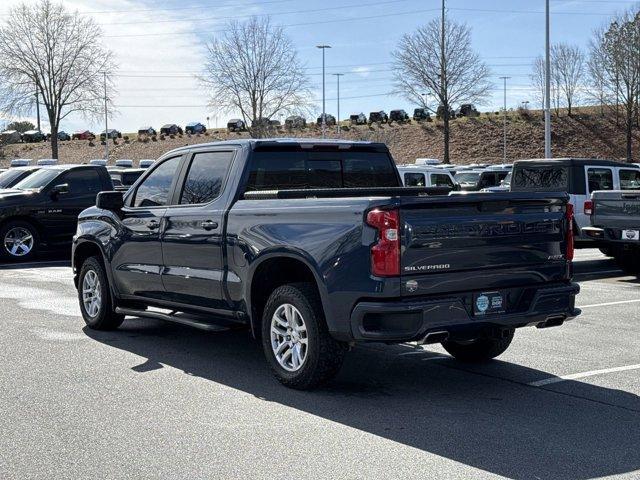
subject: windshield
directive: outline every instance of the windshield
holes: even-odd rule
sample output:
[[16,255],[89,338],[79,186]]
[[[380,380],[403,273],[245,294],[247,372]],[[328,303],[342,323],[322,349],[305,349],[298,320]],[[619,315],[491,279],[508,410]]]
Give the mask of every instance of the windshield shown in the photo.
[[24,170],[18,170],[12,169],[14,170],[8,170],[0,174],[0,189],[4,189],[9,188],[15,183],[15,181],[25,174]]
[[455,180],[460,183],[476,183],[479,181],[481,173],[479,172],[466,172],[464,173],[459,173],[455,175]]
[[16,184],[14,188],[22,190],[40,190],[45,187],[60,174],[60,170],[54,169],[41,169]]

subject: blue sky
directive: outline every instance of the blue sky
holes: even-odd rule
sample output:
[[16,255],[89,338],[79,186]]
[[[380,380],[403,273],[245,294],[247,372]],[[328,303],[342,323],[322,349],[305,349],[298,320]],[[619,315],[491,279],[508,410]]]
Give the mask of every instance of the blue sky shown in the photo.
[[[388,94],[392,89],[391,53],[402,35],[439,16],[440,0],[310,0],[303,2],[296,0],[69,0],[64,2],[68,7],[95,17],[104,30],[105,40],[116,53],[120,68],[117,80],[118,96],[114,99],[119,112],[110,125],[125,131],[132,131],[145,124],[183,123],[210,118],[210,124],[222,126],[232,113],[215,112],[205,106],[208,101],[192,76],[199,71],[203,62],[204,44],[230,18],[241,20],[245,16],[270,14],[274,23],[285,26],[309,72],[320,110],[321,88],[321,52],[314,47],[322,42],[333,46],[327,53],[327,112],[336,114],[336,82],[331,73],[344,73],[341,82],[341,118],[353,113],[384,109],[404,108],[409,111],[414,107],[401,97]],[[502,84],[498,77],[509,75],[508,107],[516,107],[525,99],[535,103],[528,76],[534,59],[544,48],[544,0],[447,0],[447,16],[472,27],[473,46],[490,67],[495,88],[491,97],[480,110],[496,110],[502,106]],[[551,0],[552,20],[552,41],[576,44],[586,49],[593,30],[607,22],[611,16],[637,4],[634,0]],[[62,126],[69,131],[87,126],[99,131],[101,123],[74,116]],[[0,1],[0,15],[5,14],[12,2]]]

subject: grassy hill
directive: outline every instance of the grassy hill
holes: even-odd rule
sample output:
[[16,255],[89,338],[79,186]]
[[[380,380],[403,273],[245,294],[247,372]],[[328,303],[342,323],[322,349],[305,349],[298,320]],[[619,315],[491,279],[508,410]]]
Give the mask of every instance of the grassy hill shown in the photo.
[[[623,159],[625,155],[625,137],[623,125],[616,126],[615,117],[609,114],[603,116],[596,111],[584,109],[575,113],[572,117],[563,114],[553,117],[553,156],[558,157],[569,156]],[[418,157],[443,158],[443,126],[440,121],[416,124],[344,127],[339,136],[344,139],[381,141],[388,144],[397,163],[411,163]],[[457,164],[464,164],[480,162],[502,163],[503,123],[501,114],[489,113],[476,118],[462,118],[453,121],[451,131],[451,162]],[[212,129],[203,135],[189,136],[185,135],[145,142],[137,140],[135,134],[128,135],[130,140],[118,140],[117,144],[110,143],[110,161],[125,158],[136,160],[147,158],[155,158],[172,149],[187,145],[244,137],[248,134],[227,133],[224,129]],[[525,114],[511,112],[507,119],[508,161],[525,158],[537,158],[544,156],[544,123],[540,112]],[[105,147],[98,142],[72,141],[60,143],[60,161],[64,163],[82,163],[94,158],[103,158]],[[0,166],[7,166],[12,158],[27,158],[38,159],[51,157],[49,143],[35,144],[16,144],[5,147],[0,158]],[[287,137],[321,137],[320,129],[313,125],[301,131],[289,132],[283,129],[274,132],[274,136]],[[640,131],[634,129],[634,153],[640,145]],[[327,137],[336,137],[335,131]]]

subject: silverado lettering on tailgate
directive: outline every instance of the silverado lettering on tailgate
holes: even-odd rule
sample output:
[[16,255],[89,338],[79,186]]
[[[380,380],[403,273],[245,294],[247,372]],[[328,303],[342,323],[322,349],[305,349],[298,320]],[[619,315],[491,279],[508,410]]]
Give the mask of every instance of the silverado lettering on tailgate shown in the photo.
[[441,225],[437,224],[416,227],[415,232],[415,237],[423,238],[426,237],[445,238],[458,237],[494,237],[527,234],[551,234],[561,232],[562,225],[560,220],[548,220],[536,222],[519,222],[515,221],[503,222],[487,222],[476,224],[445,224]]

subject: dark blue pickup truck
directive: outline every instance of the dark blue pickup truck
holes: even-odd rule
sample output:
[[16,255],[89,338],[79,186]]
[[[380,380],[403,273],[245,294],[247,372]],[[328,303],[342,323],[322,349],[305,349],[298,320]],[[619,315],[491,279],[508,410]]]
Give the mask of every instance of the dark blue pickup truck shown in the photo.
[[157,318],[209,330],[246,325],[262,343],[266,358],[279,381],[294,388],[310,388],[332,377],[338,371],[346,351],[357,342],[397,342],[440,343],[458,360],[474,362],[490,360],[508,349],[516,328],[532,325],[540,328],[560,325],[579,314],[573,303],[580,288],[571,282],[573,249],[572,210],[564,194],[509,193],[450,193],[441,189],[404,188],[391,155],[382,143],[283,139],[277,140],[241,140],[186,147],[165,154],[126,192],[102,192],[96,206],[81,213],[73,248],[73,265],[83,318],[92,329],[116,329],[126,316]]

